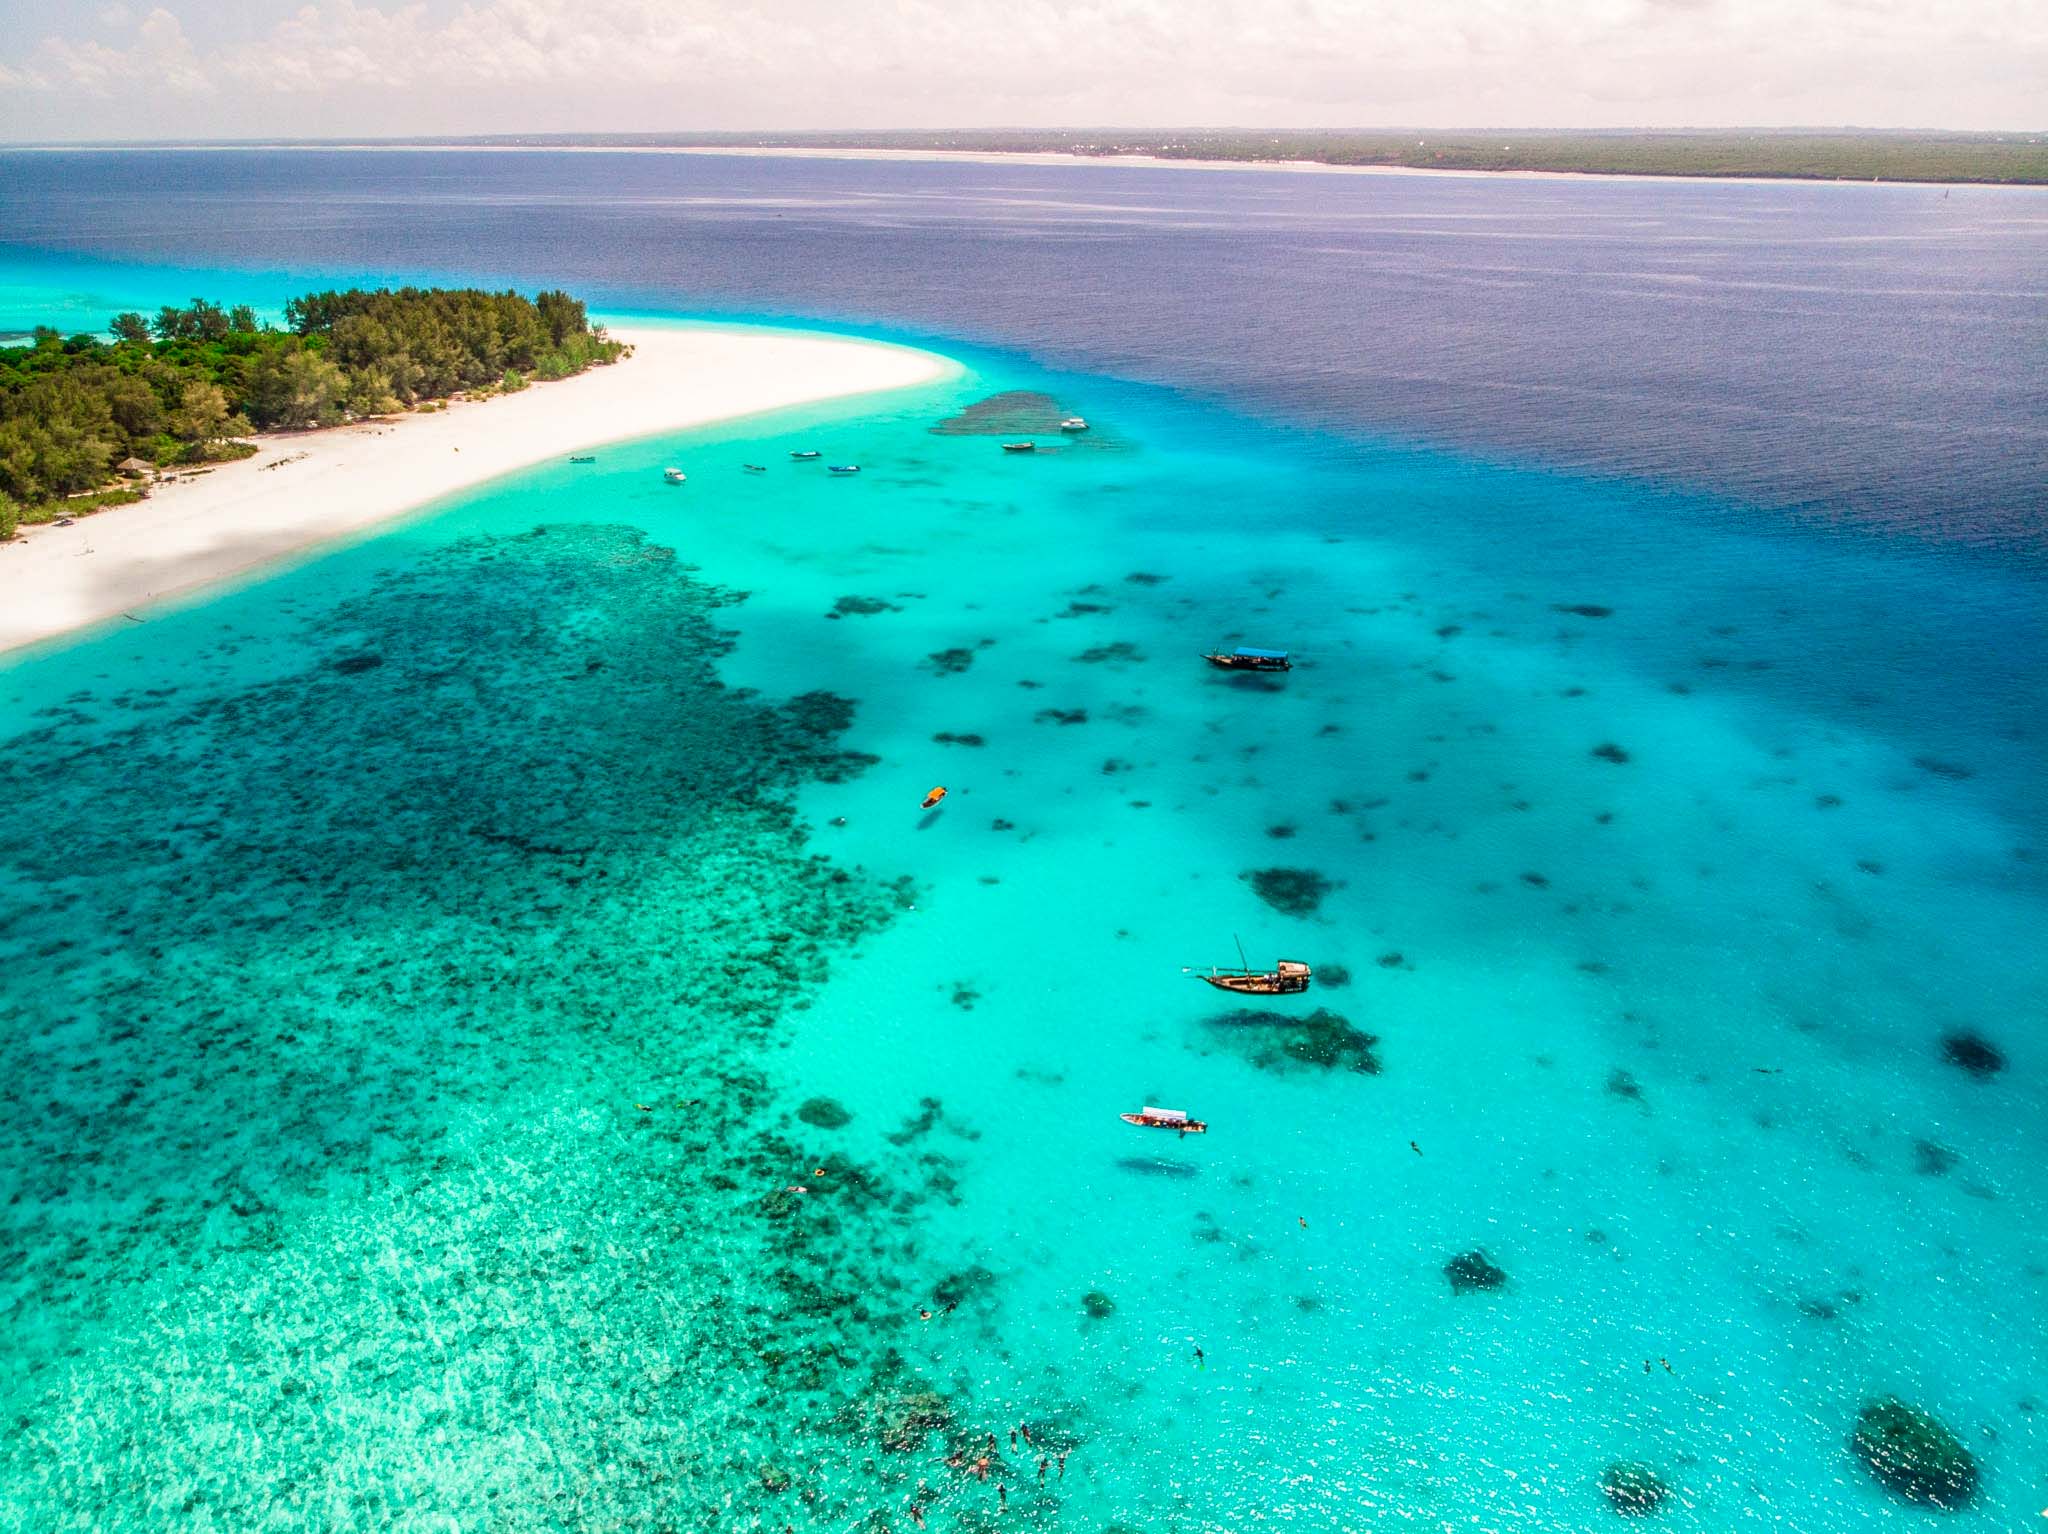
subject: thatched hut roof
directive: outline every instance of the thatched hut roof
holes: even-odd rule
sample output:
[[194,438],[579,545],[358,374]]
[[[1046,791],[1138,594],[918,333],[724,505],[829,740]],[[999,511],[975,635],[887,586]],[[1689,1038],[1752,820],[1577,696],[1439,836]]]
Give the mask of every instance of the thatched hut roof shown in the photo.
[[155,465],[147,461],[132,456],[116,464],[116,472],[125,475],[147,475],[155,472]]

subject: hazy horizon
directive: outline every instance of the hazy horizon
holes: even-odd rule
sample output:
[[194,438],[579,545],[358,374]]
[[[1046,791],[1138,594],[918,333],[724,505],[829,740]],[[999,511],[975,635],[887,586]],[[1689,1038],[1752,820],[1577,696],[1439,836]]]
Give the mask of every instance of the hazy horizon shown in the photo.
[[2048,60],[2048,11],[2009,0],[1958,0],[1942,6],[1885,0],[1464,0],[1426,15],[1390,0],[1301,0],[1283,11],[1246,0],[959,0],[942,8],[921,0],[785,0],[723,7],[708,0],[429,0],[383,5],[344,0],[178,0],[154,8],[57,0],[0,0],[0,141],[386,138],[506,135],[1049,129],[1108,123],[1355,131],[1363,121],[1422,131],[1767,130],[1854,124],[1859,131],[2023,131],[2040,120]]

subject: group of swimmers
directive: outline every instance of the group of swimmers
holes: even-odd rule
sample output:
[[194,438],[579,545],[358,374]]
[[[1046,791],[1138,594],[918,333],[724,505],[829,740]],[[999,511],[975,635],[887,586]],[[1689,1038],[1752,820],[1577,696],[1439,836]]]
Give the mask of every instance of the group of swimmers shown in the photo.
[[[963,1444],[947,1456],[945,1464],[985,1483],[998,1468],[998,1437],[989,1431],[984,1445],[978,1448]],[[1050,1473],[1056,1469],[1058,1478],[1063,1480],[1070,1449],[1061,1449],[1056,1452],[1040,1452],[1037,1466],[1037,1480],[1042,1487]],[[932,1495],[926,1482],[920,1480],[916,1494],[907,1511],[918,1528],[926,1527],[924,1512]],[[1028,1425],[1020,1423],[1009,1431],[1011,1453],[1018,1452],[1020,1437],[1025,1448],[1034,1449]],[[997,1486],[999,1511],[1007,1511],[1008,1501],[1007,1485],[999,1480]]]

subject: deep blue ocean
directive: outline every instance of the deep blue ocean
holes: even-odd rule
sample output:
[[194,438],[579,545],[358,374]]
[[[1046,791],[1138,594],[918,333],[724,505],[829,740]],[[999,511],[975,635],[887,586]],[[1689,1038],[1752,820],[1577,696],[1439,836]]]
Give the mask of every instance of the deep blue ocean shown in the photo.
[[[643,441],[500,481],[284,572],[0,663],[0,1529],[1125,1530],[2022,1529],[2048,1504],[2048,784],[2048,194],[2037,190],[1370,176],[677,155],[372,152],[0,153],[0,333],[202,295],[275,309],[306,286],[408,279],[568,286],[606,314],[823,326],[931,347],[965,366],[941,384]],[[1893,1395],[1942,1421],[1976,1465],[1967,1505],[1944,1513],[1887,1490],[1851,1448],[1860,1410]],[[1182,970],[1236,959],[1316,965],[1310,995],[1240,1008]],[[1228,679],[1196,658],[1218,641],[1293,648],[1286,678]],[[1145,1101],[1196,1110],[1212,1131],[1181,1141],[1117,1122]],[[1092,431],[1028,458],[995,445],[1070,411]],[[809,445],[867,466],[846,482],[784,466]],[[1629,1517],[1602,1486],[1653,1478],[1662,1504]]]

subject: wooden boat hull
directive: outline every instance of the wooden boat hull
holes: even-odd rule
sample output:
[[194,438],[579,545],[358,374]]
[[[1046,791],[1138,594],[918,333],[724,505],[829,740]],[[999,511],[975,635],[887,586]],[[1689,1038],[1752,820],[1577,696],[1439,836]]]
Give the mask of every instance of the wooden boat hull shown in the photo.
[[1134,1126],[1172,1130],[1186,1134],[1197,1134],[1206,1133],[1208,1127],[1204,1121],[1194,1120],[1177,1121],[1147,1118],[1143,1115],[1125,1112],[1119,1115],[1123,1121]]
[[1307,976],[1283,976],[1276,974],[1246,975],[1220,974],[1199,974],[1198,978],[1221,990],[1244,995],[1275,995],[1300,993],[1308,990],[1310,982]]
[[1236,671],[1267,672],[1285,672],[1291,670],[1291,662],[1285,659],[1274,659],[1223,654],[1208,654],[1203,657],[1208,663],[1221,669]]

